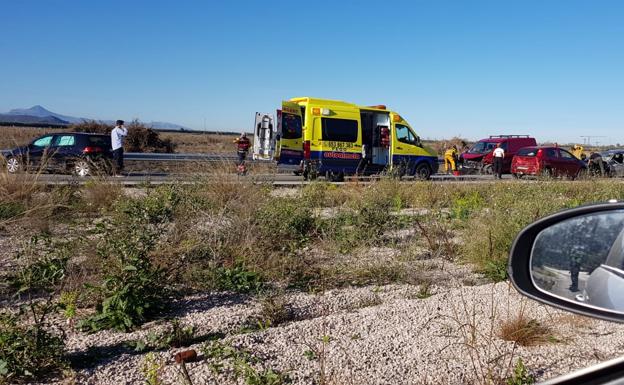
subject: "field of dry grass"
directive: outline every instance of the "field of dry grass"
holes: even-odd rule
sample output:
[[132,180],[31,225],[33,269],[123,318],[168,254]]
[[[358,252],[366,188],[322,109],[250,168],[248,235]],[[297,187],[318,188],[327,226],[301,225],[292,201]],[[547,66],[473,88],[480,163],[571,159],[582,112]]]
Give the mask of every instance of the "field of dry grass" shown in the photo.
[[170,139],[176,146],[176,152],[185,153],[204,153],[208,152],[217,153],[232,153],[236,150],[233,142],[236,137],[235,135],[197,133],[183,132],[178,133],[170,132],[160,132],[160,137],[164,139]]
[[67,129],[57,128],[47,128],[25,127],[4,126],[0,126],[0,149],[9,149],[17,146],[26,144],[36,137],[53,132],[63,132]]

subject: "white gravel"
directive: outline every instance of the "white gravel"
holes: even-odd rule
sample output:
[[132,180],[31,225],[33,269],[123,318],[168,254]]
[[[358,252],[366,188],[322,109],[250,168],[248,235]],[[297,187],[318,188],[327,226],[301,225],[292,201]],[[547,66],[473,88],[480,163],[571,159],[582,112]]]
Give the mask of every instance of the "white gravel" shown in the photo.
[[[256,369],[270,368],[287,373],[294,384],[319,383],[322,375],[330,384],[448,384],[487,383],[488,373],[496,377],[506,377],[519,356],[538,379],[544,379],[608,359],[619,356],[624,348],[624,326],[570,315],[521,297],[506,283],[467,287],[434,287],[432,291],[438,294],[422,299],[418,298],[419,287],[400,285],[332,290],[320,295],[297,293],[287,294],[287,300],[297,320],[261,331],[247,334],[233,334],[260,310],[260,304],[253,299],[234,295],[201,295],[187,298],[177,306],[179,318],[185,323],[195,325],[199,333],[222,332],[230,335],[226,339],[230,344],[253,351],[261,360]],[[145,355],[121,354],[88,370],[81,371],[75,380],[82,384],[143,384],[145,379],[140,370]],[[501,322],[520,313],[552,327],[556,341],[533,347],[519,347],[498,337]],[[145,330],[129,334],[104,332],[88,336],[77,334],[68,337],[69,350],[80,351],[89,346],[113,344],[145,334]],[[216,377],[205,360],[187,365],[194,384],[235,384],[234,376],[227,372]],[[179,369],[171,357],[182,348],[157,353],[166,363],[160,372],[164,384],[179,383]],[[325,351],[311,361],[304,354],[308,350]],[[191,347],[200,351],[201,343]],[[153,324],[144,329],[161,327]]]

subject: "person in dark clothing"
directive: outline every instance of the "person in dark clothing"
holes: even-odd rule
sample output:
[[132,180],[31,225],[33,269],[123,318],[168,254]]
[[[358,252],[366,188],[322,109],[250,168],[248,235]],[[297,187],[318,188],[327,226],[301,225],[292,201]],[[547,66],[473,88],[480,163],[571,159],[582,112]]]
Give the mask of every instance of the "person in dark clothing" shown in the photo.
[[588,164],[588,169],[591,175],[598,176],[605,176],[606,174],[605,166],[605,162],[604,162],[601,154],[597,152],[590,153]]

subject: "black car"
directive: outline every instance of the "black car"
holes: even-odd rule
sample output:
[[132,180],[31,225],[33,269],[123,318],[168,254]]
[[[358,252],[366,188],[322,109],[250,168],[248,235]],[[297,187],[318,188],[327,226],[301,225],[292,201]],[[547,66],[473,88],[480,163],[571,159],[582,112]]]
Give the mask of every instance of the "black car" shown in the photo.
[[52,133],[37,138],[27,145],[3,153],[9,173],[15,173],[24,170],[38,170],[52,172],[71,172],[79,176],[85,176],[100,172],[109,173],[112,156],[110,135],[82,133]]

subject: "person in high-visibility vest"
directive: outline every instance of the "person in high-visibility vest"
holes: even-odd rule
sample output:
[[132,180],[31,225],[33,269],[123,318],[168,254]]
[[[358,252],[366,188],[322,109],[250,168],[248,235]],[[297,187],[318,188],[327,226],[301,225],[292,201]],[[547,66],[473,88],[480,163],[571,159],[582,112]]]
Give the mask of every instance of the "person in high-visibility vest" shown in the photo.
[[455,144],[452,147],[446,150],[444,155],[445,171],[447,174],[449,171],[449,165],[451,171],[456,171],[456,162],[458,154],[457,148]]
[[581,145],[573,145],[571,149],[571,153],[578,159],[582,159],[582,157],[584,149]]

